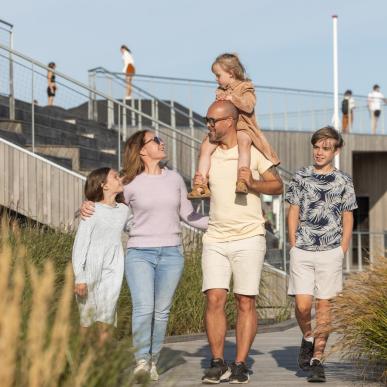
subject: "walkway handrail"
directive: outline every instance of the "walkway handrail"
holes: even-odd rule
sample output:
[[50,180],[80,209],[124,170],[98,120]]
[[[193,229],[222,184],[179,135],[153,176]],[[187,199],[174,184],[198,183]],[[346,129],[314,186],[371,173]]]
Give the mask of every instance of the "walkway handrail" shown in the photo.
[[[198,124],[198,126],[202,127],[207,129],[206,125],[201,121],[197,119],[176,107],[170,104],[165,101],[160,99],[142,88],[136,85],[132,84],[132,88],[149,97],[160,104],[174,110],[176,112]],[[89,71],[89,73],[93,73],[98,74],[100,73],[112,76],[123,84],[127,81],[121,77],[125,75],[125,74],[117,72],[111,72],[103,67],[98,67]]]
[[[187,78],[160,76],[144,74],[137,74],[133,74],[134,78],[138,77],[139,78],[156,80],[178,82],[191,83],[195,83],[205,85],[217,86],[218,85],[216,81]],[[265,90],[269,90],[273,91],[294,93],[305,94],[312,94],[328,96],[332,96],[333,92],[308,89],[291,88],[283,87],[254,84],[254,87],[260,89]],[[108,73],[117,75],[124,76],[125,74],[121,72],[112,72],[107,70]],[[353,94],[353,97],[362,98],[367,98],[366,95],[357,94]],[[103,67],[95,67],[97,68],[90,69],[89,72],[97,71]],[[339,93],[339,95],[344,95],[343,93]]]
[[[149,120],[175,132],[176,133],[197,144],[201,144],[201,141],[193,137],[186,133],[175,128],[174,127],[151,116],[146,114],[139,110],[120,101],[113,98],[107,94],[90,87],[90,86],[78,81],[73,78],[55,70],[55,74],[60,77],[86,90],[90,93],[97,95],[121,107],[137,114]],[[25,60],[38,67],[47,71],[52,70],[46,65],[30,57],[8,47],[0,43],[0,49],[3,49],[16,56]]]

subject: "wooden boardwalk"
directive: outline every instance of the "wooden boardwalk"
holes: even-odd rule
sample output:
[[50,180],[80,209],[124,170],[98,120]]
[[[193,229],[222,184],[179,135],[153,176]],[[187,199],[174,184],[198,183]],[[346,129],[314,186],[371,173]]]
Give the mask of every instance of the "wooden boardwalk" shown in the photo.
[[[296,362],[301,335],[297,326],[283,331],[258,334],[253,345],[248,361],[253,373],[250,379],[249,386],[271,387],[292,386],[296,387],[310,385],[306,380],[306,373],[298,369]],[[160,362],[160,379],[156,386],[163,386],[192,387],[203,386],[200,381],[203,371],[208,365],[210,354],[206,339],[202,339],[165,344]],[[331,356],[326,363],[326,370],[327,382],[323,386],[379,386],[380,384],[363,380],[359,372],[350,364],[340,361],[335,356]],[[233,359],[235,348],[235,337],[227,337],[225,356],[226,360]],[[222,383],[223,387],[229,383]],[[334,338],[329,341],[334,342]]]

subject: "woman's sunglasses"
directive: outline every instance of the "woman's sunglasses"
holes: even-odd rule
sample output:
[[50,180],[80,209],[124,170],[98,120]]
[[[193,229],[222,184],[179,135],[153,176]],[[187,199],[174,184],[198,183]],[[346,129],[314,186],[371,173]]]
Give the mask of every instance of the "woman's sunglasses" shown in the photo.
[[147,140],[149,141],[144,142],[144,146],[149,143],[153,141],[158,145],[161,145],[163,142],[161,138],[157,136],[153,137],[154,138]]

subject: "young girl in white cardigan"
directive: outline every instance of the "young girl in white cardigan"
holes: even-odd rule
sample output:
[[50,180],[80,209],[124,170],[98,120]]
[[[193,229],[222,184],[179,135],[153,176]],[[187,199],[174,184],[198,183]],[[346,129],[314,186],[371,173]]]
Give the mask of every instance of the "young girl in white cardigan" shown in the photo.
[[79,308],[81,328],[89,328],[93,323],[98,323],[99,335],[99,345],[103,344],[110,335],[112,325],[116,325],[116,309],[122,283],[124,271],[124,256],[121,238],[121,234],[128,220],[129,214],[129,209],[123,202],[123,187],[117,171],[110,168],[100,168],[90,173],[85,184],[85,195],[88,200],[95,202],[95,212],[93,216],[81,221],[76,236],[73,248],[72,261],[75,278],[75,292]]

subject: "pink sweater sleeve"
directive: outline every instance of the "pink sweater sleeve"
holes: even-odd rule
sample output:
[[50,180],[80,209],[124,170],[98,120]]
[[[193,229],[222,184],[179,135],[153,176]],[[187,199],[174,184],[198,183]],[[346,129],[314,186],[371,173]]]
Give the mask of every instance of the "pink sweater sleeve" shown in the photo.
[[182,221],[193,227],[198,228],[202,230],[206,230],[208,226],[208,216],[204,216],[194,211],[192,204],[187,198],[187,190],[183,179],[179,175],[180,187],[180,217]]

